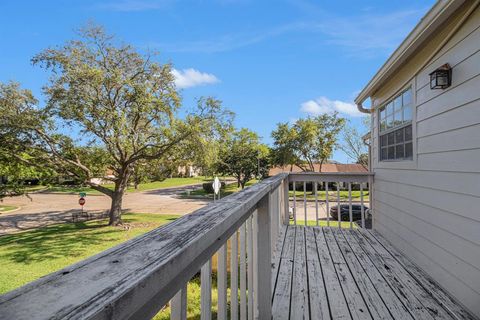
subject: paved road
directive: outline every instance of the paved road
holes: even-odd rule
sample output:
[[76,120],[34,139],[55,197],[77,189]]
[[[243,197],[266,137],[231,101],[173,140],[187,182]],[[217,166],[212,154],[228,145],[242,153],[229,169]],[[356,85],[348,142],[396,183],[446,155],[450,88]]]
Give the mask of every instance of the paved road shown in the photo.
[[[68,222],[72,220],[72,213],[77,212],[81,209],[78,203],[78,195],[45,193],[29,194],[29,198],[25,196],[4,199],[2,204],[9,205],[20,206],[22,209],[9,213],[4,213],[0,215],[0,235],[43,226],[61,222]],[[124,196],[123,207],[126,212],[148,213],[161,214],[177,214],[181,215],[190,213],[210,202],[206,199],[184,199],[178,196],[187,189],[192,189],[199,186],[189,186],[155,190],[132,193],[128,193]],[[95,214],[101,214],[110,208],[110,198],[103,195],[92,195],[86,197],[86,202],[84,209]]]

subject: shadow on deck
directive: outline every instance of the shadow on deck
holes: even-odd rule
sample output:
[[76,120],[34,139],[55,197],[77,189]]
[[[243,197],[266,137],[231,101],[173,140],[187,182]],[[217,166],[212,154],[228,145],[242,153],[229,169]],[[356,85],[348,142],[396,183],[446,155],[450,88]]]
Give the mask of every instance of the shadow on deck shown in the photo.
[[331,227],[319,227],[287,226],[280,233],[273,264],[272,286],[274,291],[273,298],[273,319],[458,319],[472,319],[471,315],[421,270],[399,253],[377,232],[363,229],[342,229]]

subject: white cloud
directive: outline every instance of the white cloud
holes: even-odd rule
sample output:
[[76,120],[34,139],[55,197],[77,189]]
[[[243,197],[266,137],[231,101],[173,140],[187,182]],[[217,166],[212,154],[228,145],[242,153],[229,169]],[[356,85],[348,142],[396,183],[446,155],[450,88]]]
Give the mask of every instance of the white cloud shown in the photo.
[[204,85],[210,84],[214,84],[220,82],[220,81],[215,75],[198,71],[198,70],[191,68],[187,69],[180,70],[174,69],[171,71],[175,78],[175,83],[178,89],[182,89],[194,87]]
[[353,117],[360,117],[366,115],[357,110],[356,104],[337,100],[331,100],[326,97],[322,96],[313,100],[309,100],[301,104],[301,111],[311,115],[317,115],[325,113],[332,113],[336,111],[341,114]]

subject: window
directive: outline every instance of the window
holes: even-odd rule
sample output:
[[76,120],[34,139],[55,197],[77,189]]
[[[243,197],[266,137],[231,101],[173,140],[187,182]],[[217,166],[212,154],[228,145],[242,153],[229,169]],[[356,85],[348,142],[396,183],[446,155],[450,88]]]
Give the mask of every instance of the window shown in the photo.
[[397,160],[408,160],[413,158],[412,131],[412,98],[411,87],[397,96],[380,108],[378,113],[379,119],[379,131],[380,161]]

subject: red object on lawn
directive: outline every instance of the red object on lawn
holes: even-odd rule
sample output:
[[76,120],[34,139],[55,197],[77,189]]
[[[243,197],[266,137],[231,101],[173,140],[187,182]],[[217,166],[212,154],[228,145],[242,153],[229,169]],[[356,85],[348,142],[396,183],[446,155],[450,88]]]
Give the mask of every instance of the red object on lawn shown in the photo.
[[86,201],[85,198],[81,197],[79,200],[79,203],[82,207],[84,205]]

